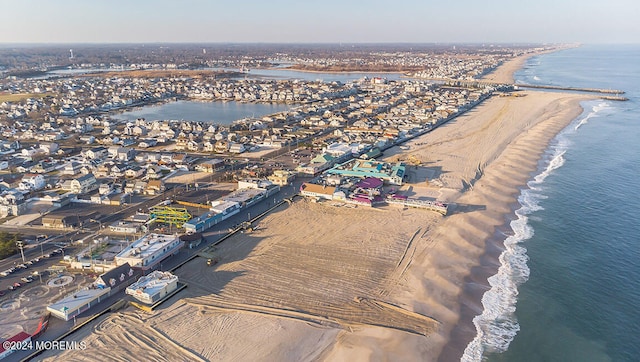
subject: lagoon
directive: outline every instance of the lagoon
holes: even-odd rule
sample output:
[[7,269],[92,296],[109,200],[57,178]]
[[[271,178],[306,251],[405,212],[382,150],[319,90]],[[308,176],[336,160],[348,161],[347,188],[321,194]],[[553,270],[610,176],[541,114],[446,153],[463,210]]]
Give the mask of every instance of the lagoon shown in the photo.
[[237,120],[245,118],[258,118],[291,109],[292,105],[276,103],[244,103],[232,101],[213,101],[209,102],[197,101],[178,101],[157,105],[146,106],[119,114],[112,116],[116,119],[135,120],[142,117],[148,121],[161,120],[179,120],[203,122],[207,122],[224,125],[230,124]]

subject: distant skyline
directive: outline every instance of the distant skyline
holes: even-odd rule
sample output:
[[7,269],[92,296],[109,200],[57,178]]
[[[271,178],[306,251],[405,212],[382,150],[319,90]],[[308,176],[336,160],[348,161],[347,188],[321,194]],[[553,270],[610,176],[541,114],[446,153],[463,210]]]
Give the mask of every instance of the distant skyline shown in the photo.
[[467,0],[440,1],[426,0],[402,0],[392,1],[369,0],[339,1],[335,0],[313,1],[273,0],[268,1],[142,0],[127,1],[121,0],[0,0],[0,43],[201,43],[205,42],[240,43],[379,43],[388,42],[435,43],[640,43],[640,3],[636,0],[542,0],[526,2],[498,0],[487,2]]

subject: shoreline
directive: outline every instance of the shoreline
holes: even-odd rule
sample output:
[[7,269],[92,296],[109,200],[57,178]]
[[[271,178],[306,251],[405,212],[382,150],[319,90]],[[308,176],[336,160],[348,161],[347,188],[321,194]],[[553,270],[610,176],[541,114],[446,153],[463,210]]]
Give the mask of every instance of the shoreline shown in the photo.
[[[529,92],[523,97],[492,97],[469,112],[407,143],[408,151],[395,147],[384,152],[387,160],[398,154],[416,155],[425,166],[407,168],[413,179],[401,189],[414,196],[446,200],[455,206],[447,217],[420,210],[386,207],[378,209],[335,207],[328,203],[296,202],[262,219],[256,232],[235,235],[229,244],[221,244],[216,252],[222,260],[215,268],[203,268],[203,260],[196,260],[182,267],[179,277],[191,285],[180,296],[153,315],[140,315],[134,310],[126,310],[96,322],[96,327],[72,338],[84,340],[98,355],[111,356],[170,356],[175,359],[185,359],[185,351],[195,351],[203,359],[230,360],[447,360],[459,359],[475,332],[472,318],[482,312],[481,297],[488,288],[487,277],[495,274],[499,266],[496,258],[504,249],[504,238],[510,233],[509,223],[518,207],[518,196],[540,166],[541,157],[554,137],[582,112],[580,102],[594,97],[565,93]],[[398,320],[403,327],[413,322],[418,331],[434,325],[423,317],[435,320],[436,331],[422,334],[393,328]],[[340,324],[313,325],[304,320],[310,316],[323,316]],[[136,339],[151,340],[156,350],[130,342],[134,334]],[[285,313],[279,317],[264,314],[264,308]],[[198,338],[200,333],[221,336],[213,340]],[[65,351],[58,358],[79,357],[72,351]],[[228,308],[229,304],[243,306],[243,310]],[[109,335],[108,345],[100,336]]]
[[[485,292],[491,289],[488,279],[498,273],[498,269],[501,265],[499,258],[506,249],[505,244],[506,238],[514,234],[510,224],[519,218],[514,213],[523,206],[518,200],[523,191],[529,189],[527,183],[543,171],[545,166],[540,163],[556,136],[582,114],[584,110],[580,103],[593,98],[585,97],[582,99],[577,99],[572,102],[571,111],[557,123],[544,127],[546,136],[537,144],[528,143],[529,147],[535,148],[530,160],[537,160],[534,168],[524,166],[519,175],[521,181],[519,185],[515,183],[516,190],[512,191],[508,196],[513,200],[507,205],[508,209],[503,215],[505,222],[494,226],[490,237],[485,240],[483,253],[478,257],[478,264],[472,267],[469,273],[463,280],[465,292],[461,293],[458,301],[460,309],[460,320],[452,329],[449,339],[438,357],[438,361],[460,360],[466,348],[477,334],[473,319],[484,311],[482,300]],[[539,126],[545,126],[544,122]],[[504,152],[508,154],[508,149]]]
[[[468,275],[464,278],[465,292],[461,293],[458,301],[460,309],[460,320],[452,329],[447,342],[438,357],[438,361],[460,360],[466,348],[477,335],[477,331],[472,319],[483,313],[484,308],[481,300],[486,292],[492,288],[487,279],[497,274],[501,264],[499,258],[506,251],[505,242],[506,238],[515,233],[509,224],[518,218],[515,212],[523,206],[518,200],[523,191],[529,189],[528,183],[544,170],[543,158],[555,138],[585,111],[580,103],[597,97],[583,96],[570,104],[571,110],[559,123],[546,128],[547,135],[546,140],[534,146],[537,161],[536,167],[521,171],[522,184],[508,196],[513,200],[508,205],[509,211],[504,214],[504,224],[494,226],[492,235],[485,240],[484,253],[478,257],[478,265],[472,267]],[[529,58],[565,49],[567,48],[558,49],[530,54],[513,59],[502,67],[484,77],[483,80],[490,80],[504,82],[509,78],[511,83],[515,82],[514,73],[521,69]],[[505,149],[505,154],[509,155],[509,150]],[[546,120],[540,123],[545,124]]]

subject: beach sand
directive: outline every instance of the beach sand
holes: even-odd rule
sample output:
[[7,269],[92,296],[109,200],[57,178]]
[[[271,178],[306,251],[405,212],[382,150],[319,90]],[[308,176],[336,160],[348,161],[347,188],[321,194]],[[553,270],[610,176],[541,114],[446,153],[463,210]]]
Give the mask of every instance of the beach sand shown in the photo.
[[453,203],[448,217],[419,209],[347,207],[327,202],[314,203],[303,199],[283,206],[260,221],[256,231],[236,235],[219,246],[215,252],[220,261],[215,267],[207,267],[204,258],[198,258],[176,272],[190,286],[150,315],[131,308],[103,317],[71,338],[85,341],[91,353],[69,350],[56,355],[46,354],[48,360],[92,360],[105,358],[125,360],[246,360],[259,361],[352,360],[356,361],[375,360],[413,361],[458,360],[465,346],[476,335],[470,318],[481,312],[480,297],[486,288],[486,280],[471,272],[481,268],[495,271],[501,244],[490,241],[512,214],[519,190],[530,178],[550,140],[582,111],[579,102],[585,96],[559,93],[528,92],[524,97],[494,97],[443,126],[408,143],[409,150],[394,149],[384,153],[387,159],[412,156],[422,161],[422,166],[409,166],[410,182],[401,189],[415,197],[436,198]]

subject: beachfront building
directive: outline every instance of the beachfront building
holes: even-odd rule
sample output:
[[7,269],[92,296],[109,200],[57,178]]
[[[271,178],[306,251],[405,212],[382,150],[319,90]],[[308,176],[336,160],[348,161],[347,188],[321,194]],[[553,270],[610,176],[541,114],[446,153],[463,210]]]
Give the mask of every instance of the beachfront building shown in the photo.
[[63,320],[68,321],[98,304],[103,300],[121,290],[132,283],[135,279],[137,275],[129,264],[125,263],[101,275],[89,286],[81,290],[75,290],[63,298],[47,306],[47,310],[52,315]]
[[304,196],[320,199],[325,199],[332,200],[336,191],[336,187],[316,184],[308,183],[303,183],[300,188],[300,193]]
[[190,220],[184,224],[185,231],[188,233],[202,232],[238,213],[244,208],[248,208],[258,202],[267,198],[280,190],[280,186],[274,184],[267,180],[259,179],[246,179],[238,182],[238,190],[235,191],[217,200],[212,201],[210,210],[206,213]]
[[184,242],[180,240],[177,236],[152,233],[145,235],[128,246],[115,256],[116,265],[122,265],[127,263],[133,267],[144,270],[148,270],[154,268],[158,264],[167,258],[178,253],[180,249],[184,246]]
[[20,346],[28,346],[28,344],[32,339],[31,335],[23,331],[19,332],[19,333],[4,340],[3,341],[2,345],[0,345],[0,360],[10,355],[16,351],[23,350],[20,348],[5,348],[5,346],[9,347],[17,344]]
[[138,281],[126,288],[125,293],[132,296],[141,302],[147,304],[152,304],[159,301],[172,292],[177,289],[178,277],[168,272],[154,271],[149,274],[141,277]]
[[365,178],[369,177],[381,179],[385,183],[393,185],[402,185],[405,174],[405,164],[400,162],[399,162],[394,165],[388,163],[371,160],[366,160],[354,159],[336,166],[326,171],[327,174],[335,174],[348,177],[354,177]]

